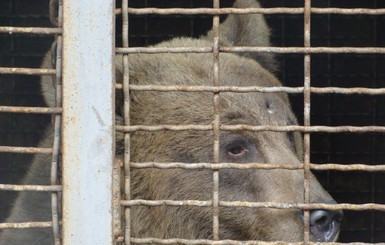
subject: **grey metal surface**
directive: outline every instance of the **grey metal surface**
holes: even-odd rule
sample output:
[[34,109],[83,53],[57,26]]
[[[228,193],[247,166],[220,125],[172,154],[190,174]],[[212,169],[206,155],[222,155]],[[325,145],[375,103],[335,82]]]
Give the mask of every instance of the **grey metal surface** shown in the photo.
[[91,4],[85,1],[65,0],[63,7],[63,110],[63,142],[62,146],[63,162],[63,244],[70,245],[76,244],[105,245],[113,243],[112,215],[112,172],[114,157],[114,43],[114,1],[96,1]]

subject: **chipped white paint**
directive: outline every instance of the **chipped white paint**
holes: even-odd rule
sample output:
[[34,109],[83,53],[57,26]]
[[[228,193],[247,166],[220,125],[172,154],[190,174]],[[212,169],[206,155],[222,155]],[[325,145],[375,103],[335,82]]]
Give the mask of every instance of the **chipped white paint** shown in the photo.
[[106,245],[113,244],[112,221],[112,171],[114,155],[114,122],[113,118],[114,86],[114,69],[113,65],[114,49],[114,1],[106,0],[92,1],[66,0],[64,2],[63,49],[63,166],[63,244],[68,245],[80,244],[85,245]]

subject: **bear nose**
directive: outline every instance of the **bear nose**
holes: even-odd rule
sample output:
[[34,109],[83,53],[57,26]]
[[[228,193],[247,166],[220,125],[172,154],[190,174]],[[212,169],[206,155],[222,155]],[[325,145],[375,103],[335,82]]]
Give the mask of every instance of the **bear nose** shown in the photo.
[[343,216],[343,212],[340,210],[313,210],[310,215],[310,231],[317,241],[324,242],[330,242],[334,240],[338,234],[340,229],[340,224],[342,220]]

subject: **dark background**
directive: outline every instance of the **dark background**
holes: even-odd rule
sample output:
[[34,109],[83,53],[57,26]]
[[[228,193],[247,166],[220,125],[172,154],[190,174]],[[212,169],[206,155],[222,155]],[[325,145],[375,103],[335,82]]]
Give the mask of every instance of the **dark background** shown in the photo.
[[[312,86],[369,87],[374,88],[385,87],[385,56],[369,54],[313,54],[312,59]],[[385,16],[312,15],[312,46],[337,47],[385,47]],[[385,96],[349,95],[320,95],[312,94],[312,104],[311,117],[312,125],[325,125],[329,126],[348,125],[360,126],[371,125],[385,125]],[[315,163],[338,163],[342,164],[361,163],[375,165],[385,163],[385,135],[370,133],[360,134],[334,134],[318,133],[311,136],[311,161]],[[178,36],[187,36],[198,37],[211,28],[212,18],[208,16],[162,16],[151,15],[130,17],[130,46],[146,46]],[[353,203],[385,203],[385,173],[323,171],[315,173],[326,188],[338,202]],[[9,67],[39,67],[43,55],[50,47],[53,37],[42,35],[0,34],[0,66]],[[44,128],[50,121],[50,116],[0,113],[0,145],[25,146],[35,146]],[[372,211],[359,212],[345,211],[340,240],[344,242],[385,242],[385,213]],[[46,27],[50,26],[48,18],[48,0],[0,0],[0,26],[27,26]],[[43,106],[37,76],[0,75],[0,105],[31,106]],[[303,47],[303,15],[266,15],[267,20],[272,30],[272,46],[294,46]],[[0,183],[17,183],[25,172],[31,156],[23,154],[8,154],[0,153]],[[281,68],[278,77],[287,86],[303,86],[303,54],[286,54],[278,56]],[[211,1],[203,0],[132,0],[129,4],[134,7],[211,7]],[[354,0],[335,1],[327,0],[313,0],[312,7],[370,8],[385,8],[385,1],[377,0],[358,1]],[[262,0],[263,7],[303,7],[303,0]],[[0,220],[5,218],[15,193],[7,192],[0,192]],[[303,120],[303,95],[291,95],[293,107],[301,124]],[[121,29],[117,18],[117,46],[121,45],[119,33]],[[221,0],[222,6],[231,6],[233,0]]]

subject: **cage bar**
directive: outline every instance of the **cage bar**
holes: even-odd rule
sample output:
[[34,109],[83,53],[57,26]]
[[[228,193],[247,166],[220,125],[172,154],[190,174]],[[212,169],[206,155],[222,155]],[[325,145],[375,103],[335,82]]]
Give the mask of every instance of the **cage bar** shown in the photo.
[[[129,89],[133,91],[148,91],[169,92],[173,91],[182,92],[231,92],[242,93],[253,92],[270,93],[283,92],[293,94],[299,93],[303,93],[305,87],[290,87],[280,86],[274,87],[246,86],[242,87],[232,86],[182,86],[146,85],[138,85],[130,84]],[[317,94],[358,94],[377,95],[381,95],[385,94],[385,88],[376,88],[354,87],[350,88],[338,87],[310,87],[310,92]],[[122,85],[118,83],[116,86],[117,89],[122,89]]]
[[[236,125],[220,125],[221,130],[226,131],[251,131],[255,132],[264,131],[268,131],[285,132],[296,131],[306,133],[340,133],[344,132],[349,133],[374,133],[372,132],[385,133],[385,126],[298,126],[300,125],[281,126],[259,125],[257,126],[241,124]],[[149,126],[145,125],[123,126],[117,126],[116,129],[123,132],[146,131],[167,131],[165,130],[174,131],[196,130],[198,131],[208,131],[212,130],[213,126],[211,125],[202,125],[192,124],[190,125],[151,125]]]
[[[346,210],[361,211],[372,210],[385,211],[385,204],[368,203],[362,204],[341,203],[337,204],[313,203],[288,203],[266,202],[258,202],[236,201],[219,201],[219,207],[235,207],[258,208],[263,208],[286,209],[301,209],[306,211],[311,210],[319,209],[338,210]],[[123,206],[177,206],[175,207],[182,206],[211,207],[213,202],[210,200],[150,200],[136,199],[131,201],[126,200],[121,202]]]
[[[155,162],[131,162],[130,165],[131,168],[150,168],[169,169],[173,168],[188,169],[280,169],[295,170],[304,169],[303,165],[282,164],[270,163],[246,163],[242,164],[236,163],[219,163],[215,164],[209,163],[193,163],[171,162],[167,163]],[[385,165],[380,165],[358,164],[360,163],[352,164],[346,164],[328,163],[318,164],[310,163],[310,169],[321,171],[331,170],[346,171],[369,171],[367,172],[385,171]]]
[[31,34],[50,35],[63,33],[61,28],[55,28],[35,27],[21,27],[5,26],[1,26],[0,29],[0,33],[4,33],[13,34],[17,33],[22,34]]
[[[54,114],[54,130],[53,135],[54,135],[52,151],[51,164],[50,181],[51,185],[55,185],[59,183],[59,176],[58,176],[60,156],[61,133],[62,119],[62,114]],[[55,66],[56,75],[52,76],[56,87],[55,94],[55,107],[62,107],[62,50],[63,44],[61,35],[55,36],[56,42],[52,45],[53,51],[52,53],[56,54],[56,58],[52,65]],[[51,202],[52,224],[54,243],[56,245],[62,245],[61,232],[59,222],[61,211],[61,201],[60,197],[61,193],[57,192],[51,192]],[[51,0],[50,3],[50,13],[51,21],[57,18],[57,26],[62,29],[63,19],[63,4],[62,0],[55,0]],[[56,12],[53,6],[56,1],[57,1],[57,6]],[[55,18],[54,13],[58,13],[57,14],[56,18]]]
[[[310,66],[311,58],[310,54],[305,54],[304,59],[304,126],[306,127],[311,125],[310,117],[311,105],[311,94],[310,90],[311,84],[311,68]],[[304,135],[304,160],[303,164],[304,170],[304,204],[309,204],[310,202],[310,141],[310,133],[307,131]],[[311,0],[304,0],[304,47],[307,48],[311,46]],[[309,210],[303,210],[303,237],[304,245],[307,245],[310,241],[310,214]]]
[[[307,54],[308,53],[323,53],[332,54],[345,53],[368,54],[385,54],[385,48],[381,47],[258,47],[250,46],[244,47],[236,46],[230,47],[222,46],[218,48],[220,52],[233,53],[256,52],[276,53],[280,53],[284,54],[288,53],[292,54],[301,53]],[[211,47],[206,47],[144,47],[132,47],[128,48],[116,48],[117,53],[183,53],[187,52],[194,53],[209,53],[213,52]]]
[[[170,239],[148,238],[132,238],[131,241],[137,244],[173,244],[196,245],[252,245],[303,245],[303,242],[277,242],[255,241],[246,241],[228,240],[224,240],[216,241],[204,239],[193,240],[181,239]],[[331,245],[384,245],[384,243],[362,243],[358,242],[348,243],[333,242],[326,243],[324,244]],[[309,242],[309,245],[319,245],[320,243],[313,242]]]
[[114,13],[115,1],[98,1],[91,4],[87,2],[74,0],[66,0],[63,4],[63,107],[63,142],[62,146],[63,158],[63,241],[64,245],[81,244],[104,244],[102,245],[113,244],[112,197],[112,171],[115,151],[114,130],[114,21]]
[[[126,200],[131,200],[131,182],[130,177],[131,173],[130,168],[130,161],[131,157],[130,153],[131,151],[130,147],[131,147],[130,143],[131,137],[130,132],[125,132],[124,137],[124,157],[123,161],[124,171],[124,196]],[[129,87],[130,83],[129,76],[129,58],[127,54],[123,54],[123,89],[124,105],[123,103],[124,111],[124,125],[129,127],[130,123],[130,98]],[[123,48],[129,48],[129,21],[127,9],[128,7],[128,0],[123,0],[122,3],[123,12],[122,21],[122,38]],[[124,241],[126,245],[131,244],[131,212],[130,207],[125,207],[124,210],[125,223],[124,236]]]
[[[160,15],[198,15],[202,14],[211,15],[243,14],[303,14],[305,8],[301,7],[294,7],[290,8],[286,7],[276,7],[272,8],[217,8],[219,9],[211,8],[195,8],[191,9],[181,8],[170,8],[166,9],[160,8],[127,8],[128,14],[141,15],[155,14]],[[310,13],[317,14],[331,14],[352,15],[356,15],[360,14],[367,15],[380,15],[385,14],[385,9],[383,8],[376,9],[364,8],[312,8]],[[121,14],[122,10],[117,8],[115,12],[117,14]]]
[[[213,97],[214,108],[213,123],[213,163],[219,163],[220,161],[219,150],[220,152],[220,102],[220,92],[214,92]],[[219,21],[220,23],[219,15],[214,15],[213,18],[213,82],[213,86],[220,86],[219,73],[219,34]],[[213,185],[212,196],[213,200],[212,204],[213,208],[213,240],[219,240],[219,171],[214,169],[213,174]],[[219,0],[213,0],[213,9],[220,9],[220,4]]]

